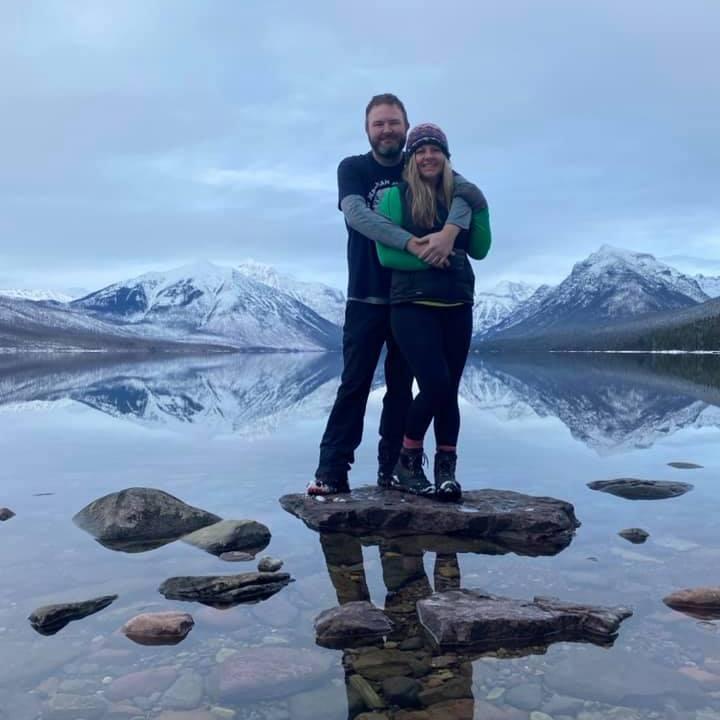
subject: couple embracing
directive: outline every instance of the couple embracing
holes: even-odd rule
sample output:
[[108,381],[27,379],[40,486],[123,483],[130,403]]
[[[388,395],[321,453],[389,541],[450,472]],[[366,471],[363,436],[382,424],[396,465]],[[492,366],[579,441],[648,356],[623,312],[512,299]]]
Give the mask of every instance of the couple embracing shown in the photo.
[[[487,204],[480,190],[452,170],[447,136],[437,125],[426,123],[410,129],[404,104],[393,94],[373,96],[366,108],[365,127],[372,151],[343,159],[338,168],[339,208],[344,214],[348,232],[348,296],[343,333],[343,370],[341,382],[321,443],[318,468],[306,491],[311,495],[330,495],[349,492],[348,473],[362,436],[364,415],[374,373],[384,345],[386,390],[380,422],[377,481],[380,486],[456,502],[463,492],[455,474],[459,425],[458,388],[471,342],[474,275],[468,258],[481,259],[487,255],[491,240]],[[436,449],[432,483],[424,473],[424,439],[431,422],[434,426]],[[420,391],[413,399],[412,380],[416,379]]]

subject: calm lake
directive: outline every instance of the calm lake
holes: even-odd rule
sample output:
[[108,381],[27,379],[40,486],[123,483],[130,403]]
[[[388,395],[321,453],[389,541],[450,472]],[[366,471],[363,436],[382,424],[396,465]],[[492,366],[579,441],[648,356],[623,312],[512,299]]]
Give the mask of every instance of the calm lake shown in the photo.
[[[717,357],[573,355],[471,356],[463,378],[458,476],[465,489],[498,488],[570,501],[581,524],[568,548],[552,556],[417,553],[398,543],[382,548],[319,535],[280,508],[278,497],[303,490],[315,467],[318,443],[338,384],[340,357],[335,354],[260,354],[149,360],[94,358],[0,358],[0,505],[17,513],[0,526],[0,719],[157,720],[341,720],[348,718],[538,720],[654,718],[720,720],[720,624],[671,611],[661,598],[680,588],[720,584],[720,361]],[[269,526],[273,538],[264,553],[280,559],[295,581],[265,602],[222,609],[164,599],[157,587],[171,576],[228,574],[255,570],[257,562],[229,563],[179,540],[146,553],[110,551],[72,523],[72,517],[89,502],[109,493],[136,486],[158,488],[227,519],[254,519]],[[413,603],[447,581],[523,600],[546,594],[574,602],[632,608],[612,648],[561,642],[523,654],[499,653],[470,658],[434,652],[419,631]],[[363,594],[365,585],[372,603],[390,613],[397,627],[384,646],[355,650],[328,650],[316,646],[313,621],[321,611]],[[183,643],[170,647],[136,645],[118,630],[140,611],[190,611],[196,624]],[[111,606],[46,637],[37,633],[26,618],[38,606],[108,595],[120,595]],[[692,491],[673,499],[634,501],[588,489],[587,482],[627,477],[693,483]],[[354,487],[374,482],[376,439],[383,385],[379,376],[368,406],[365,435],[351,478]],[[248,659],[242,683],[231,693],[218,690],[224,672],[244,654]],[[642,527],[650,538],[637,546],[618,536],[618,530]],[[703,467],[677,470],[670,462],[691,462]]]

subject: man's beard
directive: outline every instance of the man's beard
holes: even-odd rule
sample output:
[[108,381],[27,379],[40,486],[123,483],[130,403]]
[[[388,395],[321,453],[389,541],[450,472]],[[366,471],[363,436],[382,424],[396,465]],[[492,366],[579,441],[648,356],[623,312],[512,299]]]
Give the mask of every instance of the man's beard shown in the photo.
[[372,149],[378,156],[389,159],[399,158],[400,157],[406,141],[406,135],[403,135],[389,144],[383,144],[383,139],[370,142]]

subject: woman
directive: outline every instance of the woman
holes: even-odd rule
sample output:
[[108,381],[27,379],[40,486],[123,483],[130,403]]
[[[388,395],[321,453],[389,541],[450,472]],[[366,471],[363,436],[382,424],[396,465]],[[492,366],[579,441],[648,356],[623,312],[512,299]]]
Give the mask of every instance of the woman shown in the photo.
[[[431,266],[412,253],[377,244],[380,263],[393,269],[390,298],[392,332],[418,383],[420,391],[413,401],[408,414],[400,459],[396,468],[396,488],[422,495],[435,494],[441,500],[460,500],[462,492],[456,477],[457,441],[460,424],[458,389],[471,341],[474,275],[467,256],[482,260],[487,254],[491,239],[486,205],[484,210],[474,212],[470,230],[458,233],[451,255]],[[444,132],[436,125],[424,124],[415,127],[408,135],[403,183],[385,192],[378,210],[418,238],[443,228],[453,193],[453,176],[447,139]],[[434,464],[434,489],[423,471],[423,441],[430,422],[434,421],[436,452]]]

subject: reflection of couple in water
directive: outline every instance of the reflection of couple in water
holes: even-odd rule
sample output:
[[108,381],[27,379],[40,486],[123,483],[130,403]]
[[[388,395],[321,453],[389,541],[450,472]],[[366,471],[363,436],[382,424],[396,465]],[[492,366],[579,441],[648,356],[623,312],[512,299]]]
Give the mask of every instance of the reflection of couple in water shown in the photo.
[[[383,578],[387,590],[384,612],[394,626],[391,634],[384,640],[365,647],[347,649],[342,653],[348,697],[348,717],[352,719],[363,713],[382,708],[385,718],[402,718],[404,709],[423,708],[431,719],[472,720],[474,703],[472,692],[472,663],[470,658],[434,649],[423,633],[416,610],[417,601],[428,597],[434,592],[424,566],[424,549],[412,538],[389,538],[379,540],[379,547]],[[361,542],[357,537],[335,533],[321,533],[320,540],[329,573],[340,605],[357,601],[371,601],[365,575]],[[435,592],[460,588],[460,575],[457,554],[437,552],[435,560],[433,578]]]
[[[343,159],[338,170],[339,205],[348,226],[348,296],[343,333],[343,370],[341,382],[321,443],[318,468],[307,492],[315,496],[349,492],[348,473],[361,440],[365,410],[373,376],[384,345],[388,348],[385,363],[386,390],[379,430],[378,485],[446,500],[460,500],[462,490],[455,474],[460,418],[457,392],[471,341],[474,276],[468,257],[482,259],[491,247],[487,205],[479,189],[452,171],[447,135],[437,126],[426,122],[410,130],[404,105],[395,95],[374,96],[366,108],[366,130],[372,151]],[[433,484],[424,473],[424,436],[433,422],[436,442]],[[419,393],[412,398],[412,377],[418,381]]]

